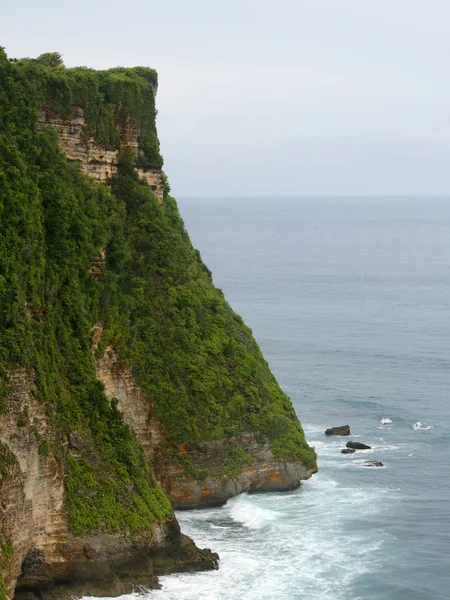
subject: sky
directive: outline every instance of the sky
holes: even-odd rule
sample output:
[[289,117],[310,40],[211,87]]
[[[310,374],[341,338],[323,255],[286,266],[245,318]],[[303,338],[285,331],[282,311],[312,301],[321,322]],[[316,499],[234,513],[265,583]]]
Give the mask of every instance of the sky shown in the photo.
[[142,65],[154,67],[159,73],[158,108],[158,130],[167,173],[175,196],[413,195],[450,195],[450,0],[229,0],[220,3],[213,0],[133,0],[129,2],[80,0],[72,4],[54,0],[4,2],[0,23],[0,43],[11,57],[35,57],[47,51],[61,51],[66,66],[86,65],[93,68]]

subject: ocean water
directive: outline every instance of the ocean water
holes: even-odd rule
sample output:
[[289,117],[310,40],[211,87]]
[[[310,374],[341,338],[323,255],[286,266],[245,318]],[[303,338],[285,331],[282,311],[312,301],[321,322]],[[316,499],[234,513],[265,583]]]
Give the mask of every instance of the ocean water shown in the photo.
[[[180,199],[179,206],[192,240],[231,304],[251,328],[282,387],[290,395],[310,443],[316,447],[320,471],[294,492],[238,496],[221,508],[179,513],[180,526],[201,546],[218,551],[222,560],[218,572],[178,575],[162,578],[163,589],[144,594],[148,600],[449,600],[450,589],[450,198],[385,198],[199,199]],[[349,438],[325,438],[324,428],[349,423],[353,439],[372,445],[372,450],[343,456],[340,451]],[[366,459],[383,461],[383,468],[365,467]]]

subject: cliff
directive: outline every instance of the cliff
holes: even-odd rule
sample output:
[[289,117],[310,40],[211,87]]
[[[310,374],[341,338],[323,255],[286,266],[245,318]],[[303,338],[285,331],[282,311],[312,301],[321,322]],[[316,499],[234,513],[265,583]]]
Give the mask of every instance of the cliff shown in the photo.
[[32,592],[47,597],[68,594],[118,595],[138,585],[156,586],[158,574],[176,571],[217,568],[217,555],[198,548],[180,532],[171,507],[190,508],[220,504],[241,491],[292,489],[315,471],[316,463],[288,397],[281,391],[250,332],[213,285],[211,275],[190,242],[164,176],[155,123],[156,72],[142,67],[96,71],[84,68],[66,69],[55,54],[13,62],[0,54],[0,596]]
[[[140,132],[137,122],[129,117],[121,121],[120,117],[116,118],[120,132],[120,148],[109,148],[96,140],[93,135],[86,135],[87,123],[84,107],[78,106],[73,106],[68,115],[64,118],[49,106],[41,105],[39,113],[38,123],[39,127],[52,126],[58,131],[61,149],[69,160],[79,162],[81,171],[87,174],[100,183],[107,183],[117,173],[119,165],[119,156],[121,152],[130,151],[136,159],[139,155],[139,140]],[[161,165],[148,165],[144,167],[136,168],[138,174],[147,184],[153,192],[159,203],[163,203],[164,185]]]
[[248,432],[244,429],[239,434],[207,440],[193,440],[183,443],[172,444],[169,453],[167,449],[168,433],[158,418],[155,403],[150,400],[133,377],[131,370],[112,347],[108,347],[97,358],[97,378],[104,384],[107,397],[118,399],[118,406],[126,422],[133,428],[156,475],[174,508],[195,508],[221,505],[230,498],[242,492],[263,491],[282,491],[296,488],[302,479],[310,478],[312,468],[300,461],[276,459],[270,443],[270,438],[261,432]]
[[[30,591],[42,598],[56,598],[86,595],[115,596],[133,591],[137,586],[158,587],[158,576],[176,571],[217,569],[218,556],[208,550],[199,550],[190,539],[182,534],[170,507],[160,491],[155,497],[143,496],[155,514],[133,532],[133,521],[120,531],[112,521],[107,528],[99,524],[96,530],[90,532],[70,515],[73,511],[67,501],[67,479],[70,474],[48,449],[48,440],[52,438],[52,424],[43,404],[32,399],[37,388],[30,373],[23,369],[18,369],[5,377],[8,389],[0,431],[0,465],[1,533],[5,588],[3,592],[14,594],[16,598],[29,597]],[[74,432],[58,442],[66,446],[71,456],[79,459],[89,454],[89,460],[99,461],[98,453],[83,436]],[[110,507],[116,514],[109,517],[117,518],[123,505],[121,501]],[[135,510],[134,519],[143,516],[141,511]],[[108,514],[102,513],[101,518],[108,519]],[[99,493],[91,488],[91,495]],[[132,501],[127,489],[128,502]]]

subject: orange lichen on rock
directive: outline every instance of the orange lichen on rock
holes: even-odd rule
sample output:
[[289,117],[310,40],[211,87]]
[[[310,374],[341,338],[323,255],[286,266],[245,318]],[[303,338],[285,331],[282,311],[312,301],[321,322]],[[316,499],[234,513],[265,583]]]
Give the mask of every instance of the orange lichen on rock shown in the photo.
[[267,480],[270,483],[278,482],[282,482],[283,478],[281,472],[279,468],[275,468],[274,470],[268,473]]

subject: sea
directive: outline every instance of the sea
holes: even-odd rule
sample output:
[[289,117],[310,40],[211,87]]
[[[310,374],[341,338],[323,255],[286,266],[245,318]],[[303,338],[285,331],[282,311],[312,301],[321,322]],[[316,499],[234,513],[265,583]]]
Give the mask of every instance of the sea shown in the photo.
[[[200,545],[220,554],[220,569],[214,572],[161,577],[162,589],[143,594],[149,600],[450,600],[450,198],[422,197],[302,197],[298,198],[180,198],[179,207],[191,239],[212,272],[215,285],[223,290],[231,306],[248,323],[279,383],[292,400],[308,440],[318,453],[319,472],[293,492],[237,496],[219,508],[177,513],[182,529]],[[325,437],[326,427],[350,424],[351,438]],[[346,456],[340,452],[349,439],[367,444],[373,448]],[[382,461],[383,467],[367,466],[366,460]]]

